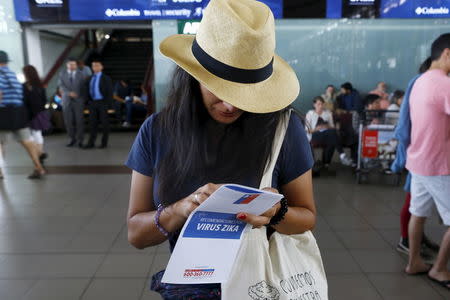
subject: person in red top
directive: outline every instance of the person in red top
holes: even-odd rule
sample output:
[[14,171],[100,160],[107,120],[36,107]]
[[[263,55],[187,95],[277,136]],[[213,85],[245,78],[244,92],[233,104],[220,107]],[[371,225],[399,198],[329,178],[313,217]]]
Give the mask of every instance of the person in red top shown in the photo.
[[428,277],[450,290],[450,273],[447,266],[450,256],[450,229],[446,229],[436,261],[432,267],[426,265],[420,256],[420,246],[426,217],[430,217],[435,205],[445,225],[450,227],[450,79],[448,75],[450,71],[450,33],[442,35],[433,42],[431,49],[431,57],[433,64],[430,69],[417,79],[411,92],[410,101],[411,133],[411,143],[407,150],[407,158],[406,167],[412,174],[410,211],[412,215],[409,224],[409,244],[410,250],[408,264],[405,271],[409,274],[428,273]]

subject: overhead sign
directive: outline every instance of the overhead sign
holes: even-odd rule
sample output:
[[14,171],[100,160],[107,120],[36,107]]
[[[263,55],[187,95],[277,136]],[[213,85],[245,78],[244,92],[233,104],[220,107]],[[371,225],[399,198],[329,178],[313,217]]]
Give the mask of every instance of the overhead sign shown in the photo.
[[[94,0],[14,0],[16,16],[17,21],[26,22],[45,22],[78,21],[105,21],[136,20],[163,19],[201,19],[203,15],[203,10],[211,0],[104,0],[100,1]],[[283,6],[283,0],[260,0],[271,8],[276,18],[282,18]]]
[[200,24],[200,21],[198,20],[179,20],[178,23],[178,34],[190,34],[194,35],[196,34]]
[[450,18],[450,0],[327,0],[327,18]]
[[380,10],[380,14],[382,18],[450,18],[450,0],[398,0],[394,1],[384,0]]

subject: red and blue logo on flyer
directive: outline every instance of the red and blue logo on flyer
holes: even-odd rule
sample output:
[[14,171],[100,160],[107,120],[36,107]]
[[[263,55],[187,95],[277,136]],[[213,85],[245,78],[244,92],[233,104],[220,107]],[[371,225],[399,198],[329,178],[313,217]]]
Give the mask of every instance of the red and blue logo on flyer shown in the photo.
[[259,196],[261,195],[259,194],[246,194],[232,204],[248,204],[250,203]]

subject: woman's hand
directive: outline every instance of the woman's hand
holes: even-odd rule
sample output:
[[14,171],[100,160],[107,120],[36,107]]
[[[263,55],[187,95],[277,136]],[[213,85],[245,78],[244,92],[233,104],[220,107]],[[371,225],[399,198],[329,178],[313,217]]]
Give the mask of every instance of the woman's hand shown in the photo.
[[202,203],[213,193],[218,189],[221,185],[209,183],[198,189],[193,193],[181,200],[173,204],[175,210],[177,214],[187,219],[192,212],[194,210]]
[[[254,228],[259,228],[270,223],[272,217],[276,215],[281,207],[281,203],[277,203],[271,208],[259,216],[247,213],[238,213],[236,218],[247,223],[253,225]],[[266,188],[262,189],[273,193],[279,193],[278,190],[271,188]]]

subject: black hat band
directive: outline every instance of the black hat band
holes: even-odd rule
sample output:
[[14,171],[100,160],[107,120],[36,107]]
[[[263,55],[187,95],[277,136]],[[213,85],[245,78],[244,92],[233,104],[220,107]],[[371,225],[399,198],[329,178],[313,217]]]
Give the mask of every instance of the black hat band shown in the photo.
[[194,56],[201,65],[208,71],[216,76],[229,81],[240,83],[257,83],[265,80],[271,76],[273,72],[273,63],[274,59],[273,57],[269,64],[259,69],[243,69],[230,66],[219,61],[212,57],[201,48],[196,41],[195,38],[192,45],[192,51]]

